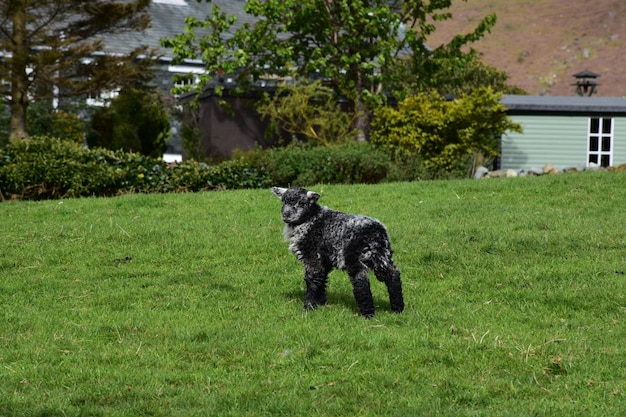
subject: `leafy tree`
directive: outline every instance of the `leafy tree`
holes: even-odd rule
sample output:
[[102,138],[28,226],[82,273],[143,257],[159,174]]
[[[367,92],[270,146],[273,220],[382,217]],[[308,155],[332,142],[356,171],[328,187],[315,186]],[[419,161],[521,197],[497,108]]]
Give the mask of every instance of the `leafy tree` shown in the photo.
[[479,153],[488,158],[498,155],[498,138],[508,131],[521,132],[521,126],[513,122],[506,114],[506,110],[500,102],[501,94],[487,87],[478,89],[469,94],[463,94],[453,100],[447,100],[437,92],[423,93],[408,97],[399,103],[397,108],[383,106],[377,109],[372,127],[372,144],[385,148],[400,156],[419,154],[427,167],[447,170],[451,170],[465,157]]
[[56,97],[79,95],[92,91],[110,90],[144,81],[152,76],[150,59],[136,60],[141,54],[149,58],[155,54],[144,47],[138,48],[126,57],[95,53],[103,50],[102,38],[108,34],[145,29],[148,25],[151,17],[145,12],[151,0],[131,0],[123,1],[101,0],[0,0],[0,50],[4,51],[4,62],[0,69],[0,78],[10,81],[10,92],[6,92],[10,97],[10,138],[19,138],[27,135],[27,108],[31,100],[44,100]]
[[323,86],[319,80],[311,83],[306,82],[282,86],[277,90],[272,98],[266,96],[257,109],[263,117],[269,119],[272,129],[280,134],[288,133],[294,137],[316,145],[327,145],[348,140],[354,140],[355,133],[351,126],[349,115],[341,110],[335,93],[331,88]]
[[462,56],[461,48],[483,36],[496,22],[495,14],[485,17],[471,34],[457,36],[447,45],[431,50],[427,46],[427,36],[435,30],[434,21],[449,19],[450,0],[248,0],[243,9],[257,20],[253,25],[245,24],[232,33],[232,27],[237,18],[225,15],[216,4],[211,15],[204,21],[187,18],[185,32],[169,39],[162,40],[163,46],[173,48],[176,59],[201,58],[205,64],[209,75],[203,77],[199,87],[204,88],[212,76],[222,73],[237,73],[241,88],[247,88],[247,83],[268,74],[283,76],[309,77],[316,74],[352,103],[354,125],[359,133],[359,139],[364,139],[368,131],[372,110],[386,99],[386,92],[393,91],[406,80],[405,75],[395,69],[403,62],[409,62],[412,70],[420,69],[419,77],[432,77],[439,60],[449,55]]
[[[407,80],[405,84],[398,84],[399,88],[394,93],[400,100],[408,95],[435,90],[445,96],[453,96],[470,93],[482,87],[491,87],[494,91],[506,94],[526,94],[525,90],[507,85],[508,74],[484,63],[477,52],[472,49],[468,53],[455,53],[445,54],[427,63],[429,68],[422,68],[426,63],[422,62],[408,61],[402,63],[397,69],[400,78]],[[422,76],[412,76],[412,74],[425,74]]]
[[92,115],[90,127],[87,136],[87,142],[90,147],[103,147],[109,149],[140,153],[144,155],[157,158],[161,157],[166,148],[167,141],[170,133],[170,124],[169,117],[162,94],[136,89],[126,89],[121,91],[117,97],[111,101],[110,106],[101,108]]

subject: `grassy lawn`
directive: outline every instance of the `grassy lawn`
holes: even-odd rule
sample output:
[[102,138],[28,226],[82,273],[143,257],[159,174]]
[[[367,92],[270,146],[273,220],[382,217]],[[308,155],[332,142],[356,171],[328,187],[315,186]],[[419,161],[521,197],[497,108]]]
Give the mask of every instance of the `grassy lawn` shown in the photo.
[[626,173],[600,172],[530,178],[312,187],[322,193],[321,203],[340,210],[375,216],[387,225],[403,280],[407,308],[402,315],[391,315],[384,285],[371,281],[378,312],[372,321],[358,316],[347,276],[337,271],[330,278],[329,305],[313,312],[303,312],[303,270],[282,239],[279,201],[267,190],[259,190],[172,195],[135,195],[113,198],[7,203],[0,204],[0,226],[3,230],[0,271],[0,416],[611,416],[626,415]]

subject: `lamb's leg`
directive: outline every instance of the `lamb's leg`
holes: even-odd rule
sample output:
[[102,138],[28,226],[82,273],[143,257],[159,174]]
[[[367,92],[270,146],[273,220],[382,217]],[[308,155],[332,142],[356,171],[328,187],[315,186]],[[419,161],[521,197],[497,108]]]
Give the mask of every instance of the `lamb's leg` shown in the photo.
[[304,310],[310,310],[315,309],[320,305],[324,305],[327,303],[326,288],[329,270],[321,265],[312,264],[304,266],[306,270],[304,279],[306,286],[306,291],[304,305]]
[[370,287],[367,267],[354,270],[347,270],[353,287],[353,292],[360,314],[366,318],[370,318],[374,316],[375,312],[374,302]]
[[374,270],[377,279],[385,283],[388,290],[390,301],[391,311],[395,313],[401,313],[404,309],[404,303],[402,291],[402,285],[399,271],[392,262],[389,262],[385,265],[377,266]]

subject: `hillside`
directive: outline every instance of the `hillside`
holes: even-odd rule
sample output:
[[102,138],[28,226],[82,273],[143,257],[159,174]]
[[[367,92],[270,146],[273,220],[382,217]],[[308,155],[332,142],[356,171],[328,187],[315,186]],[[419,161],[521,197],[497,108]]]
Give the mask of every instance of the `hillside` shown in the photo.
[[428,43],[434,47],[449,40],[454,34],[470,32],[483,17],[493,12],[497,14],[498,21],[492,32],[472,46],[482,54],[484,62],[510,74],[509,83],[522,88],[530,94],[551,95],[573,95],[573,74],[585,70],[600,74],[598,96],[621,96],[626,94],[626,0],[597,0],[593,2],[586,0],[470,0],[466,1],[454,0],[452,9],[453,19],[439,23],[437,31],[429,38]]

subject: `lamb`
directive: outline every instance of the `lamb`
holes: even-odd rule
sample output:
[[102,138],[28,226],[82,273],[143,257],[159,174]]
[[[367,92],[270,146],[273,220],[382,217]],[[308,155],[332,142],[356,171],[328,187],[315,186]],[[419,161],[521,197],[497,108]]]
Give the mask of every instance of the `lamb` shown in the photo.
[[271,191],[282,201],[282,219],[285,224],[283,233],[285,240],[289,242],[289,248],[304,265],[306,289],[304,309],[311,310],[327,303],[326,288],[329,272],[334,268],[347,271],[353,287],[353,292],[359,312],[363,317],[370,318],[374,316],[375,309],[368,276],[368,270],[373,270],[377,279],[386,284],[390,299],[391,312],[398,313],[403,312],[404,304],[400,272],[393,263],[390,242],[385,226],[376,219],[364,216],[343,213],[318,204],[319,194],[299,187],[288,188],[272,187]]

